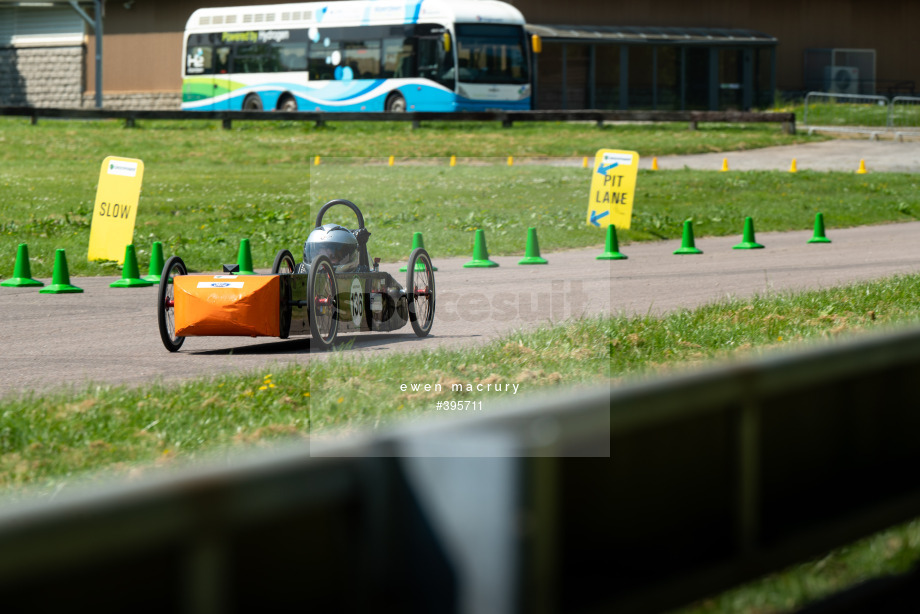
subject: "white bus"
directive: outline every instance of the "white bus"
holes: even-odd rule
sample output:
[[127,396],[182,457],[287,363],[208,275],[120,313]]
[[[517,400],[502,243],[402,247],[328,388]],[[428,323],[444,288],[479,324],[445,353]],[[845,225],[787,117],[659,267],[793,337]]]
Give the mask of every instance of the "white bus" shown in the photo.
[[377,111],[427,111],[528,110],[532,108],[531,53],[539,50],[539,39],[527,40],[522,13],[510,5],[492,0],[351,0],[195,10],[188,21],[184,35],[182,108],[188,110]]

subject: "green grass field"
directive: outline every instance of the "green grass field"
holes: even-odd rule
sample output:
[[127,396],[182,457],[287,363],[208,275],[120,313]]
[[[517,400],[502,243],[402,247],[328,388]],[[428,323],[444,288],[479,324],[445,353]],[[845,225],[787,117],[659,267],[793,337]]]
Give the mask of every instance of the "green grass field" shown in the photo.
[[[228,132],[206,122],[152,122],[130,130],[115,122],[44,121],[37,126],[9,118],[0,120],[0,182],[5,200],[0,219],[0,277],[12,276],[17,244],[28,243],[34,277],[51,277],[55,249],[65,248],[72,276],[118,274],[113,262],[88,262],[86,257],[99,165],[110,154],[144,159],[145,175],[134,241],[142,269],[154,241],[162,241],[166,255],[179,254],[195,270],[214,270],[235,259],[241,238],[250,238],[256,267],[269,268],[277,249],[288,248],[296,253],[313,224],[315,207],[332,198],[351,198],[363,209],[372,233],[371,254],[389,262],[407,257],[413,232],[422,232],[434,258],[470,254],[473,229],[485,228],[493,255],[522,253],[528,226],[537,226],[543,250],[602,245],[604,234],[584,224],[590,174],[578,164],[600,147],[634,148],[644,155],[731,149],[798,142],[809,138],[784,135],[776,126],[705,126],[694,132],[680,126],[529,125],[505,129],[492,125],[438,125],[414,131],[403,125],[345,124],[318,129],[303,125],[250,123]],[[620,236],[622,241],[679,237],[681,221],[692,217],[699,236],[738,233],[744,216],[754,215],[761,231],[808,228],[819,209],[824,210],[829,227],[913,219],[918,204],[913,177],[905,175],[798,174],[766,173],[725,174],[693,171],[643,172],[639,178],[633,229]],[[505,164],[507,156],[569,156],[567,167]],[[389,151],[400,157],[395,168],[384,164]],[[461,156],[458,167],[449,168],[447,153]],[[321,165],[313,166],[314,155],[321,155]]]

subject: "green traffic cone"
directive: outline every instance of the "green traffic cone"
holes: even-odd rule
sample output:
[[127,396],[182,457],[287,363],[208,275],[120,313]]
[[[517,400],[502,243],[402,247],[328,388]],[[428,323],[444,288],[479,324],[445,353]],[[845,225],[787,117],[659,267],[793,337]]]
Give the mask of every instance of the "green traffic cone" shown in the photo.
[[257,274],[253,270],[251,251],[249,239],[245,238],[241,240],[238,256],[238,261],[239,271],[235,274],[242,275],[253,275]]
[[703,252],[695,247],[694,235],[692,225],[692,220],[685,220],[683,230],[682,244],[680,248],[673,253],[677,255],[692,254],[700,254]]
[[763,245],[756,242],[753,223],[753,219],[749,216],[745,218],[745,222],[743,232],[742,242],[734,246],[733,249],[760,249],[764,247]]
[[55,260],[51,285],[41,289],[40,293],[56,294],[67,293],[82,293],[83,289],[70,284],[70,277],[64,249],[57,249],[55,255]]
[[[410,252],[418,248],[425,248],[424,244],[423,237],[421,232],[414,232],[413,237],[412,248]],[[424,264],[418,261],[417,260],[415,268],[416,272],[421,272],[425,270]],[[407,265],[399,269],[400,272],[407,272]],[[432,264],[432,270],[437,272],[438,268],[433,265]]]
[[141,279],[157,283],[159,283],[162,270],[165,264],[162,247],[162,243],[159,241],[155,241],[152,245],[151,258],[148,270],[148,275],[142,276]]
[[823,214],[824,213],[818,212],[815,217],[814,230],[814,235],[807,243],[829,243],[832,241],[825,236],[825,230]]
[[144,280],[139,277],[139,270],[135,250],[133,244],[126,245],[125,259],[122,271],[122,278],[110,284],[110,288],[147,287],[154,285],[153,281]]
[[484,230],[477,228],[474,240],[473,259],[462,266],[465,268],[476,268],[499,267],[498,263],[490,260],[486,245]]
[[44,283],[31,278],[31,271],[29,258],[27,244],[23,243],[18,245],[17,254],[14,266],[14,272],[13,277],[0,283],[0,286],[7,287],[39,287],[44,286]]
[[548,264],[547,260],[541,257],[536,228],[529,226],[528,231],[525,252],[525,257],[517,263],[520,265]]
[[627,256],[619,252],[618,241],[614,225],[610,224],[607,228],[607,231],[605,247],[605,252],[595,258],[599,260],[612,260],[627,259]]

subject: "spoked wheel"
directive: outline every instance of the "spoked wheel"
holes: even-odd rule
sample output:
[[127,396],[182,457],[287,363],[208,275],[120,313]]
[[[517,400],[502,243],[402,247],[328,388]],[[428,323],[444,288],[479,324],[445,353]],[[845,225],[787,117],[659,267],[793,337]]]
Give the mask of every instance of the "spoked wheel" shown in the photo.
[[407,282],[406,293],[408,304],[410,323],[417,336],[422,337],[426,336],[430,333],[433,322],[435,310],[435,283],[433,267],[427,251],[423,248],[416,248],[410,255],[407,270]]
[[[289,338],[292,316],[292,291],[290,280],[282,279],[280,285],[280,305],[279,338],[284,339]],[[293,256],[290,251],[286,249],[282,249],[277,253],[271,270],[271,274],[276,275],[289,275],[294,272],[296,265]]]
[[293,273],[296,265],[292,253],[286,249],[282,249],[277,254],[272,265],[271,274],[289,274]]
[[311,264],[308,278],[307,295],[308,313],[311,335],[311,349],[327,350],[333,345],[337,331],[338,314],[337,295],[337,289],[334,271],[329,258],[321,255],[316,257]]
[[159,284],[157,312],[159,332],[163,343],[167,350],[174,352],[178,351],[186,338],[175,336],[174,292],[173,277],[187,274],[187,269],[182,259],[177,256],[173,256],[165,263]]

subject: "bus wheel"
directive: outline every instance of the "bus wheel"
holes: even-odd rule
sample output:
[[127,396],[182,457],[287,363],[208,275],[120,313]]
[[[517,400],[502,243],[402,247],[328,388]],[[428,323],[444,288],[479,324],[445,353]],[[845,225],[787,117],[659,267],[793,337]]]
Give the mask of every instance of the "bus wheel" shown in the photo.
[[393,92],[388,97],[385,104],[385,110],[388,112],[405,112],[407,109],[405,98],[398,92]]
[[249,94],[244,100],[242,109],[245,111],[259,111],[263,110],[263,106],[260,97],[256,94]]
[[296,112],[298,109],[296,99],[290,96],[284,96],[281,100],[278,107],[278,111],[285,112]]

